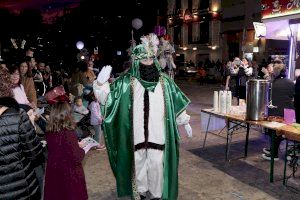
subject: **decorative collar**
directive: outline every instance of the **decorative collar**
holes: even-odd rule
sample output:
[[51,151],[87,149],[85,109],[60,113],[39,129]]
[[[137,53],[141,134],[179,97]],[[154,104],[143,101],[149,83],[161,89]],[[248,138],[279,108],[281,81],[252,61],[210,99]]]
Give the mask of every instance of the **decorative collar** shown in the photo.
[[[139,66],[140,68],[140,62],[139,60],[135,60],[132,67],[131,66],[130,72],[129,72],[131,76],[136,78],[142,85],[145,89],[149,91],[154,92],[156,86],[158,82],[150,82],[142,80],[140,73]],[[161,75],[161,69],[157,59],[155,58],[153,62],[158,71],[159,75],[160,77]]]

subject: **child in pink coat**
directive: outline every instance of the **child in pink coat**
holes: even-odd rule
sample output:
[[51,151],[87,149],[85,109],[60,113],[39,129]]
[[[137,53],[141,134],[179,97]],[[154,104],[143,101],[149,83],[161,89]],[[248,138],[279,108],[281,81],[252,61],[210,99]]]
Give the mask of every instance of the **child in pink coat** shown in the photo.
[[88,107],[91,113],[90,120],[91,126],[92,124],[95,132],[94,138],[98,143],[99,141],[99,147],[98,145],[97,150],[101,150],[106,148],[105,147],[103,140],[102,142],[102,131],[101,127],[102,121],[102,117],[100,108],[100,104],[99,103],[95,97],[94,94],[91,94],[93,101],[90,103]]

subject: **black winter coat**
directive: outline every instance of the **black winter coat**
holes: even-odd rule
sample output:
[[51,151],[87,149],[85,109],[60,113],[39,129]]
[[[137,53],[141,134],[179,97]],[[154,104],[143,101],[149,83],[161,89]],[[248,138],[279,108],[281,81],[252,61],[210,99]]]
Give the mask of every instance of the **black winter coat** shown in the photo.
[[42,161],[42,153],[43,149],[41,144],[37,137],[35,130],[29,119],[28,115],[24,110],[20,109],[14,99],[6,97],[0,99],[0,108],[8,107],[4,112],[0,113],[0,200],[17,200],[22,199],[26,200],[39,199],[41,198],[40,190],[34,169],[35,165]]
[[284,117],[284,108],[293,109],[294,109],[294,105],[293,101],[295,92],[295,87],[293,82],[289,79],[283,77],[281,78],[277,78],[273,80],[272,85],[272,102],[274,106],[278,106],[275,108],[269,108],[269,116],[279,116]]

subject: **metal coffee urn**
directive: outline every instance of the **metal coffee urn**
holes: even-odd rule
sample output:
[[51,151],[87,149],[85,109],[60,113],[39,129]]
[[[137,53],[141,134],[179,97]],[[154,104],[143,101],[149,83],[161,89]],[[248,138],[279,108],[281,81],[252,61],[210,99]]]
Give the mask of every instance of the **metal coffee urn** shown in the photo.
[[248,120],[252,120],[256,121],[261,120],[265,120],[268,116],[268,106],[269,100],[270,82],[266,80],[250,79],[252,80],[247,81],[246,88],[247,95],[246,96],[246,119]]

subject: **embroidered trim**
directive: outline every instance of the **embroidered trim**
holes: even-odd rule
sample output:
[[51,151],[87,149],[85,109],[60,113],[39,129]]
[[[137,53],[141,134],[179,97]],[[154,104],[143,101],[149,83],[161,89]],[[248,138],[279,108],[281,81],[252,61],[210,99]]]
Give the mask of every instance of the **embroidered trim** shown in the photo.
[[[163,101],[164,105],[163,103],[164,111],[164,117],[165,121],[169,119],[166,119],[166,115],[167,117],[166,112],[167,112],[166,107],[166,100],[167,100],[165,96],[165,87],[163,79],[163,76],[160,76],[159,83],[160,81],[163,93],[163,95],[164,103]],[[166,130],[165,133],[165,135],[167,135],[169,134],[166,134]]]
[[[130,82],[130,86],[131,86],[130,90],[131,98],[131,105],[132,103],[130,110],[131,129],[133,130],[131,130],[132,136],[131,134],[132,142],[132,149],[134,149],[134,138],[133,121],[133,113],[134,97],[134,93],[133,95],[134,89],[134,77],[131,77]],[[135,171],[135,160],[134,151],[133,153],[132,170],[131,185],[132,183],[132,198],[135,200],[139,200],[141,199],[139,194],[137,190],[136,182]]]
[[[166,93],[164,81],[163,78],[163,76],[160,76],[159,82],[160,81],[163,93],[164,105],[163,104],[164,108],[164,112],[165,128],[165,147],[164,147],[166,150],[169,145],[169,135],[166,130],[167,130],[167,124],[169,120],[167,117],[168,115],[167,116],[166,104],[167,100],[165,96],[165,91]],[[162,191],[162,199],[163,197],[164,191]],[[163,171],[165,170],[164,168]],[[164,156],[165,157],[165,153]],[[165,160],[165,158],[163,159]],[[164,176],[163,177],[164,179]]]

